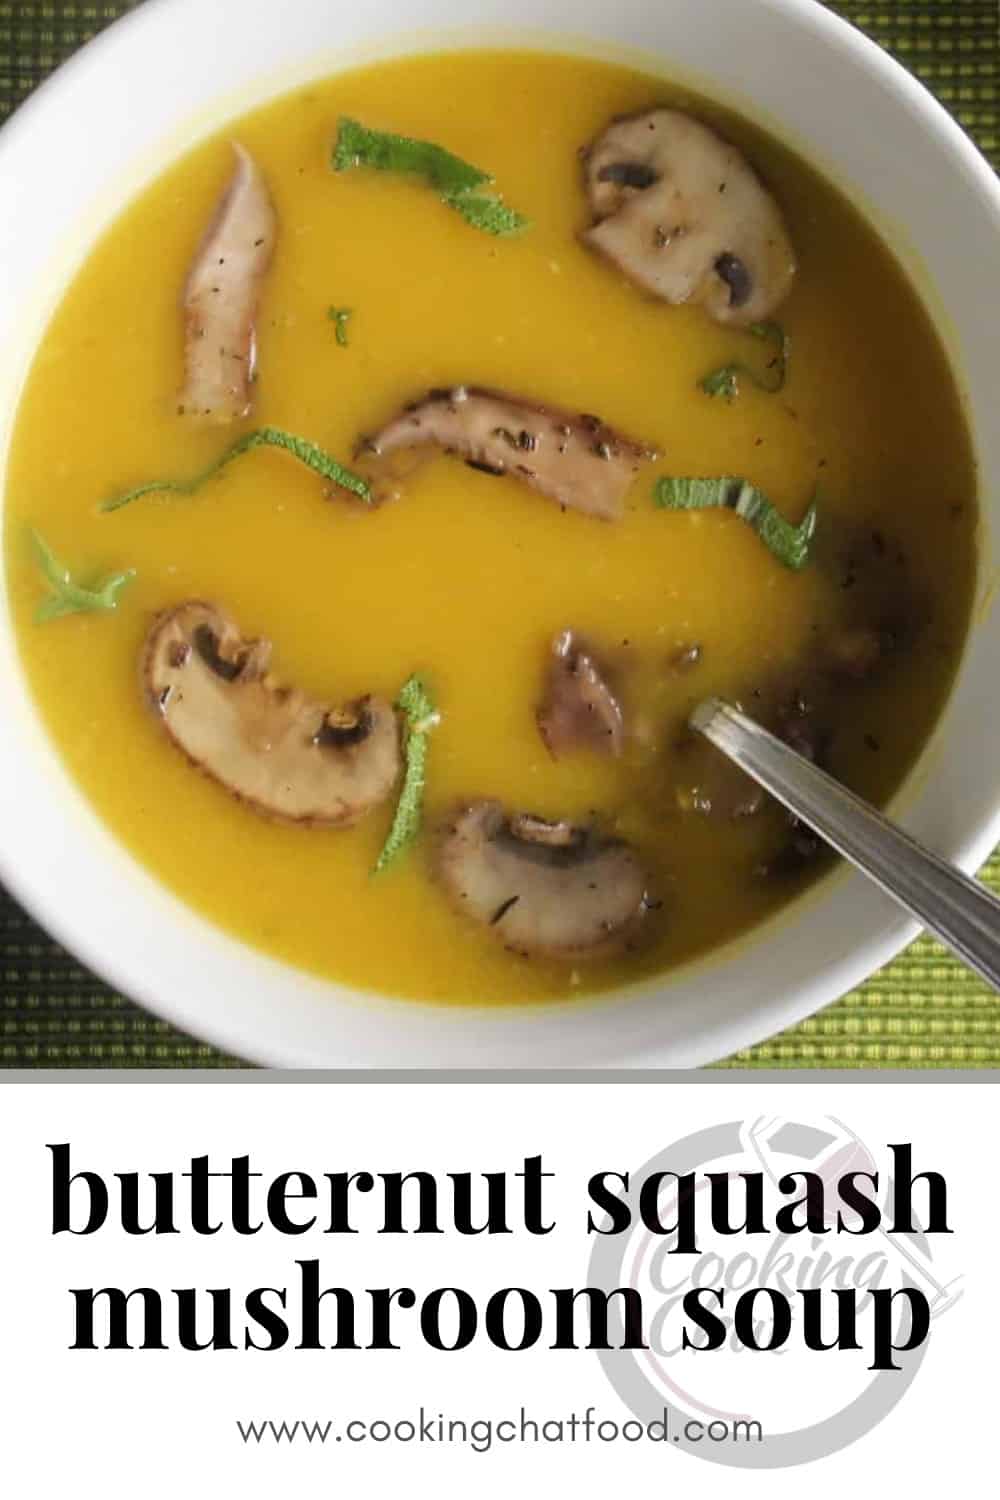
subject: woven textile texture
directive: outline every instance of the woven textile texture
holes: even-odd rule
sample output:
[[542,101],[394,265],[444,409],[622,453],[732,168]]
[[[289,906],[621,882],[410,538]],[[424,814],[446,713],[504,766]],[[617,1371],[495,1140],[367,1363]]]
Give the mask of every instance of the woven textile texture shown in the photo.
[[[976,1068],[1000,1065],[1000,1001],[933,942],[923,938],[872,980],[807,1022],[720,1065],[726,1067],[759,1068],[871,1067]],[[241,1063],[181,1034],[111,991],[56,945],[0,889],[0,1065],[7,1067],[239,1067]],[[887,0],[877,6],[843,0],[830,6],[861,28],[921,78],[969,132],[994,165],[1000,169],[997,99],[1000,41],[996,0]],[[41,80],[100,29],[142,2],[83,4],[49,0],[0,2],[0,122],[8,116]],[[983,878],[1000,891],[1000,851],[987,866]]]

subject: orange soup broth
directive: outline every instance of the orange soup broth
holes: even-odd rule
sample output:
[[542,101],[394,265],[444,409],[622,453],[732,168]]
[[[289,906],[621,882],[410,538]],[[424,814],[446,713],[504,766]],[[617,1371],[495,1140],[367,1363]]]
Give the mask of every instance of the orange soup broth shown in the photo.
[[[693,107],[744,147],[781,201],[800,260],[796,285],[780,316],[793,348],[789,380],[779,396],[744,387],[734,403],[707,398],[697,382],[717,365],[767,352],[694,310],[652,302],[577,242],[587,217],[577,153],[615,115],[685,98],[661,81],[585,58],[486,52],[390,61],[332,78],[258,110],[172,167],[126,210],[74,279],[42,342],[22,400],[9,467],[6,514],[7,572],[23,664],[48,731],[94,808],[141,862],[197,909],[245,940],[298,966],[368,990],[448,1002],[528,1002],[612,987],[660,972],[745,931],[803,887],[753,875],[783,835],[778,810],[734,823],[690,812],[676,737],[693,702],[712,693],[732,696],[798,660],[831,618],[830,584],[813,569],[789,572],[732,513],[669,514],[650,500],[656,474],[745,474],[796,521],[820,480],[821,523],[879,528],[898,542],[931,607],[927,629],[876,685],[860,688],[838,734],[836,771],[877,801],[898,786],[942,709],[967,628],[975,564],[975,470],[955,384],[928,317],[891,254],[848,202],[789,150],[703,100]],[[404,861],[376,878],[370,873],[392,814],[387,805],[349,831],[312,831],[268,822],[241,807],[172,748],[139,691],[138,656],[155,612],[191,596],[215,600],[249,633],[273,639],[275,673],[334,703],[370,690],[392,697],[410,672],[424,673],[443,717],[430,745],[425,836]],[[601,524],[442,455],[414,476],[403,499],[373,511],[326,496],[322,482],[282,453],[254,451],[193,497],[150,497],[109,516],[99,503],[144,479],[192,475],[252,425],[282,425],[349,461],[357,439],[428,388],[462,382],[493,385],[600,416],[658,448],[663,458],[636,482],[620,524]],[[485,796],[550,817],[600,818],[640,847],[661,904],[637,953],[577,967],[521,959],[452,910],[430,872],[434,827],[457,800]],[[256,412],[244,429],[201,428],[176,413],[183,352],[179,297],[189,262],[232,168],[231,139],[253,152],[273,192],[282,231],[261,307]],[[371,172],[331,173],[330,151],[340,114],[437,142],[491,171],[507,202],[531,216],[531,230],[510,240],[479,234],[420,184]],[[567,626],[606,646],[620,667],[633,739],[621,760],[549,757],[534,722],[548,642]],[[138,571],[117,612],[33,623],[44,587],[25,537],[33,525],[79,576],[129,566]],[[671,656],[692,641],[703,648],[695,673],[671,672]],[[338,346],[328,308],[351,307],[348,348]]]

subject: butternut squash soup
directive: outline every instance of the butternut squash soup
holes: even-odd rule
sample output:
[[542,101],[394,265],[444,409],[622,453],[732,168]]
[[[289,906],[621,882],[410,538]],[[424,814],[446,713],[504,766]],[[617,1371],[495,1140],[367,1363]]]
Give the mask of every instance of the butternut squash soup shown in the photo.
[[948,692],[967,630],[975,574],[976,474],[957,387],[930,320],[891,252],[852,205],[795,153],[720,107],[655,78],[586,58],[483,50],[383,62],[309,87],[247,116],[170,168],[120,218],[76,275],[44,336],[21,402],[7,478],[5,557],[23,665],[52,739],[101,818],[150,870],[199,911],[263,951],[361,989],[446,1002],[528,1002],[600,991],[659,973],[739,935],[790,901],[827,866],[822,847],[686,728],[693,705],[711,694],[734,700],[869,799],[885,801],[924,746]]

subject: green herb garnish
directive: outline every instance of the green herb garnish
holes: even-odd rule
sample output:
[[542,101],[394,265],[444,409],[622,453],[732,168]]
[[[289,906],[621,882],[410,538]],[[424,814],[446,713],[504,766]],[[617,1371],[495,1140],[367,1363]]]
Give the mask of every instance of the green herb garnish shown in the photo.
[[398,858],[416,838],[421,826],[428,734],[439,723],[439,716],[421,679],[412,675],[403,686],[396,701],[396,708],[404,714],[406,723],[404,747],[405,769],[403,784],[390,830],[374,868],[374,873],[381,873]]
[[379,170],[406,173],[422,176],[441,193],[467,192],[492,181],[489,174],[465,162],[445,149],[431,143],[387,132],[369,129],[351,118],[342,117],[339,121],[333,160],[334,170],[342,171],[364,166]]
[[761,491],[740,478],[729,477],[709,478],[676,478],[660,477],[654,488],[654,503],[661,508],[676,510],[694,510],[718,507],[732,510],[752,528],[778,561],[793,570],[799,570],[806,564],[817,524],[817,507],[813,500],[798,527],[786,520]]
[[504,205],[498,196],[478,191],[493,182],[492,175],[475,167],[435,144],[365,127],[354,119],[340,118],[332,165],[337,172],[363,167],[418,176],[439,193],[443,202],[460,213],[467,222],[484,232],[499,236],[515,234],[527,227],[529,219]]
[[322,477],[366,500],[370,499],[370,487],[365,480],[345,467],[314,443],[275,427],[265,427],[247,434],[207,468],[189,480],[164,480],[148,482],[104,503],[100,508],[104,512],[115,511],[149,494],[166,492],[190,495],[215,476],[234,459],[256,448],[270,446],[283,449]]
[[743,367],[735,365],[727,365],[709,373],[699,381],[699,388],[706,394],[713,397],[721,397],[728,402],[733,401],[738,394],[738,376]]
[[30,534],[39,564],[51,591],[48,597],[39,605],[35,615],[36,623],[44,623],[70,614],[103,611],[113,611],[117,608],[119,591],[136,575],[133,569],[110,575],[88,588],[74,582],[68,568],[58,560],[39,532],[32,530]]
[[763,376],[742,362],[733,362],[711,372],[699,381],[699,388],[709,396],[720,397],[730,402],[738,395],[740,378],[744,377],[759,389],[772,395],[782,391],[786,382],[790,353],[790,342],[781,325],[773,321],[749,325],[747,333],[772,345],[777,352],[768,363]]
[[528,218],[504,204],[500,198],[481,193],[444,194],[444,201],[461,214],[464,219],[474,227],[496,236],[507,236],[519,233],[530,224]]
[[332,305],[328,310],[328,316],[335,325],[335,335],[337,344],[342,347],[348,347],[349,343],[347,329],[347,325],[352,315],[352,308],[338,308]]

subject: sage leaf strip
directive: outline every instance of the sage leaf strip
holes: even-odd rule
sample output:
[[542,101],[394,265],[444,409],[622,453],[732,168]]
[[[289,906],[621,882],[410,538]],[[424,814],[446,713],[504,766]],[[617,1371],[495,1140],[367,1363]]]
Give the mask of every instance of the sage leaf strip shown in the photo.
[[741,478],[724,476],[715,478],[659,478],[654,487],[654,504],[661,508],[673,510],[695,510],[719,508],[732,510],[750,526],[776,559],[788,568],[798,571],[807,563],[817,523],[817,506],[814,499],[798,526],[788,522],[761,491]]
[[347,116],[338,121],[338,134],[333,153],[333,168],[339,172],[365,167],[420,177],[437,192],[445,204],[456,211],[473,227],[495,236],[508,236],[522,232],[531,223],[525,216],[505,205],[500,197],[480,190],[488,187],[493,181],[492,175],[466,162],[434,143],[369,128]]
[[32,530],[30,535],[36,558],[51,592],[38,606],[35,616],[36,623],[43,623],[72,614],[116,610],[120,591],[135,577],[135,569],[129,569],[109,575],[89,588],[75,582],[68,567],[57,558],[48,544],[37,530]]
[[422,822],[428,736],[441,719],[420,676],[413,675],[403,684],[396,701],[396,707],[403,714],[405,722],[404,758],[405,762],[404,779],[390,831],[375,864],[374,873],[381,873],[396,861],[417,838]]
[[148,495],[159,493],[194,494],[236,458],[259,447],[271,446],[287,452],[325,479],[367,501],[370,497],[370,487],[365,480],[344,466],[313,442],[276,427],[263,427],[245,435],[212,464],[189,480],[157,480],[145,483],[103,503],[100,508],[105,513],[114,512]]

